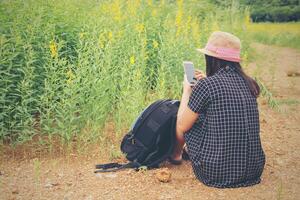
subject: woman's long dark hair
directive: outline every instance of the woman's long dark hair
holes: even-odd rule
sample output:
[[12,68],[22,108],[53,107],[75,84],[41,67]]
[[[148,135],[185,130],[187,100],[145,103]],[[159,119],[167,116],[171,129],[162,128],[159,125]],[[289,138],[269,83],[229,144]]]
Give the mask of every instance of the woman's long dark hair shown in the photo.
[[249,88],[253,96],[257,98],[259,96],[260,92],[260,88],[256,81],[247,75],[245,73],[242,69],[240,63],[236,62],[227,61],[220,59],[211,56],[205,55],[206,63],[206,73],[207,77],[214,75],[216,72],[222,68],[226,68],[224,67],[229,66],[231,67],[242,77]]

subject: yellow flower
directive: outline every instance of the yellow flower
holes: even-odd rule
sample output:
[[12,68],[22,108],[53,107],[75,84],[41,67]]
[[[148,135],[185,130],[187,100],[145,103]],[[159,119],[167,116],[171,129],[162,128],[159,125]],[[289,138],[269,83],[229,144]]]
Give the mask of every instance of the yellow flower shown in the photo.
[[183,15],[183,0],[177,0],[178,10],[177,15],[176,13],[175,24],[178,28],[181,24]]
[[73,81],[72,79],[68,79],[67,82],[68,85],[70,85],[74,82]]
[[102,50],[104,47],[104,43],[101,41],[99,41],[99,46]]
[[67,78],[73,79],[75,77],[71,69],[69,69],[67,73]]
[[196,44],[199,46],[201,45],[200,42],[200,38],[201,36],[199,24],[200,24],[198,19],[194,19],[193,21],[192,19],[191,25],[192,37]]
[[158,48],[159,44],[155,39],[153,42],[153,46],[154,48]]
[[157,9],[153,9],[151,13],[153,17],[157,16]]
[[175,19],[175,23],[176,27],[179,27],[181,25],[182,17],[183,14],[182,11],[179,10],[177,14]]
[[66,74],[67,80],[67,84],[71,85],[70,84],[74,81],[72,80],[76,77],[75,76],[72,71],[73,70],[69,69]]
[[176,36],[178,36],[180,34],[182,27],[180,26],[182,26],[183,10],[183,0],[177,0],[178,9],[175,19],[175,25],[177,28],[176,32]]
[[187,21],[186,25],[187,23],[187,29],[190,29],[192,20],[192,17],[190,16],[188,16]]
[[57,57],[58,56],[57,45],[53,39],[51,42],[50,40],[49,46],[52,59],[53,58]]
[[245,19],[244,18],[244,23],[246,27],[247,29],[251,23],[251,19],[250,14],[248,10],[246,10]]
[[144,25],[142,24],[137,24],[135,27],[136,31],[140,33],[144,31]]
[[220,29],[217,21],[215,20],[212,25],[212,31],[219,31]]
[[150,6],[152,6],[152,0],[147,0],[147,4]]
[[111,11],[112,9],[112,13],[114,16],[114,20],[118,22],[122,21],[121,20],[122,12],[121,14],[120,2],[121,1],[117,0],[112,4]]
[[135,57],[132,55],[130,58],[130,63],[131,65],[135,64]]
[[79,38],[82,40],[85,34],[86,33],[80,32],[79,34]]
[[136,16],[138,8],[139,8],[140,4],[140,0],[130,0],[132,1],[128,1],[127,4],[127,8],[129,11],[130,15],[135,16]]
[[98,43],[100,48],[103,49],[104,47],[104,39],[105,41],[104,36],[102,32],[99,36]]
[[109,30],[108,36],[108,40],[111,40],[113,37],[113,33],[110,31]]
[[161,8],[165,6],[165,0],[161,0],[160,3],[159,7],[161,7]]

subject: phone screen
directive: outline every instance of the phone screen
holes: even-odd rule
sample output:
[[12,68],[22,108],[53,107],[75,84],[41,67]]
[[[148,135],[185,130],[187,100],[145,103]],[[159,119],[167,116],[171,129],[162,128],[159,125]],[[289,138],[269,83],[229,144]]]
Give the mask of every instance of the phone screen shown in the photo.
[[189,61],[184,61],[183,64],[185,73],[187,77],[188,82],[191,84],[195,84],[196,82],[195,75],[195,71],[193,63]]

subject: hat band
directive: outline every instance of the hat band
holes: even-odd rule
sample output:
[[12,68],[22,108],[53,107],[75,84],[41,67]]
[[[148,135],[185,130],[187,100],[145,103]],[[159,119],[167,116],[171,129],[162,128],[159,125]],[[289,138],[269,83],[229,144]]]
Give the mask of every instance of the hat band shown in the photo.
[[226,60],[237,62],[240,62],[240,50],[228,48],[222,47],[217,47],[213,45],[209,44],[207,44],[205,48],[207,50],[213,52],[218,55],[218,59],[219,58]]

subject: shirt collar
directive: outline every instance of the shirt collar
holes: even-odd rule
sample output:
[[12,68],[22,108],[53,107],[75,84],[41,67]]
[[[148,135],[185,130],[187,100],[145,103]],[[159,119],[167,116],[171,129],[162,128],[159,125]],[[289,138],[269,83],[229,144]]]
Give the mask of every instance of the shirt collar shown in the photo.
[[217,72],[217,74],[222,73],[229,73],[230,71],[230,73],[235,71],[233,67],[226,65],[228,66],[220,68]]

